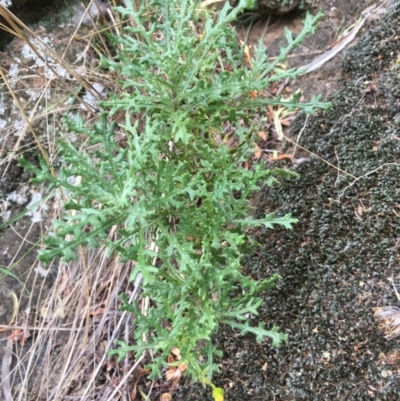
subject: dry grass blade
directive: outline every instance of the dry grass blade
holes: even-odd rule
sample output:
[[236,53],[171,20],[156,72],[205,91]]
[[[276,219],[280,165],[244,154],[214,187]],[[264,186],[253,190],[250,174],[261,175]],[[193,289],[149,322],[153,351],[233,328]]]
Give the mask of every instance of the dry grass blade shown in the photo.
[[200,5],[200,8],[204,8],[209,6],[213,4],[220,3],[224,0],[205,0],[207,1],[203,1]]
[[385,1],[380,4],[368,7],[363,11],[360,18],[356,23],[352,29],[348,32],[344,38],[343,38],[329,50],[319,56],[310,63],[299,68],[300,69],[306,69],[305,73],[309,73],[317,70],[334,57],[340,52],[349,44],[353,41],[357,34],[363,26],[366,21],[372,16],[376,15],[386,2]]
[[[112,384],[108,382],[113,378],[121,383],[129,378],[113,358],[108,357],[107,352],[112,347],[116,338],[121,335],[120,330],[124,328],[130,331],[131,314],[118,312],[119,307],[118,296],[120,292],[130,292],[127,278],[131,269],[131,264],[122,265],[117,259],[109,261],[102,252],[86,252],[90,261],[88,267],[90,273],[87,278],[91,290],[89,299],[82,295],[86,294],[84,279],[85,273],[80,262],[60,266],[57,280],[52,290],[42,303],[36,317],[38,321],[32,332],[34,340],[28,352],[24,353],[17,348],[15,352],[18,358],[17,366],[10,373],[13,378],[20,369],[25,369],[23,382],[19,384],[20,394],[25,394],[30,388],[32,400],[50,392],[52,400],[61,400],[67,393],[73,394],[83,400],[90,399],[100,382],[105,382],[104,389]],[[130,298],[132,301],[139,296],[140,278],[133,285]],[[83,344],[83,334],[89,316],[88,344]],[[32,322],[19,326],[26,330]],[[136,369],[142,359],[133,363]],[[16,388],[15,383],[11,383],[11,388]],[[130,365],[128,370],[135,370]],[[23,400],[20,395],[16,400]]]
[[[27,127],[34,138],[37,145],[43,157],[50,164],[50,158],[36,131],[32,122],[37,111],[38,106],[49,89],[53,81],[57,79],[57,84],[62,86],[67,93],[75,98],[89,111],[94,111],[92,105],[86,102],[83,98],[78,96],[74,87],[63,77],[60,73],[65,71],[83,87],[92,97],[97,98],[102,97],[92,84],[91,84],[67,62],[45,43],[9,10],[4,7],[0,7],[0,17],[3,17],[8,25],[1,25],[0,27],[6,30],[22,40],[29,48],[34,56],[45,66],[45,75],[40,77],[46,81],[42,93],[28,117],[26,106],[22,103],[20,98],[14,89],[15,85],[11,84],[8,79],[3,68],[0,68],[0,75],[3,80],[17,107],[19,113],[23,118],[25,122],[25,126],[18,135],[18,139],[14,146],[13,151],[1,163],[9,163],[17,154],[26,129]],[[7,171],[9,166],[3,172],[3,176]],[[47,60],[54,60],[53,64]],[[27,71],[31,71],[30,67]],[[53,168],[52,172],[54,176]]]
[[5,401],[14,401],[11,393],[10,374],[10,370],[12,359],[12,355],[13,341],[8,339],[4,348],[4,352],[2,360],[1,373],[1,380],[2,386],[1,386],[4,398]]
[[[10,11],[4,7],[0,7],[0,16],[4,18],[10,26],[10,28],[5,27],[8,31],[17,37],[22,39],[30,48],[34,53],[38,59],[43,61],[48,69],[54,74],[54,77],[62,78],[58,70],[46,61],[48,58],[54,60],[59,66],[63,68],[84,88],[95,97],[101,96],[95,88],[87,80],[65,61],[65,59],[52,49],[45,43],[30,29]],[[75,89],[64,80],[62,79],[59,81],[70,94],[76,96]],[[92,110],[91,105],[87,103],[79,97],[76,97],[77,100],[86,106],[88,110]]]
[[[40,150],[42,155],[46,161],[48,164],[49,162],[49,158],[37,134],[30,121],[30,120],[26,114],[24,109],[21,104],[18,97],[14,91],[3,71],[1,67],[0,69],[0,74],[4,81],[9,91],[18,107],[19,110],[24,119],[32,134],[35,139],[36,143]],[[52,172],[54,175],[54,171],[52,168]],[[6,168],[5,173],[7,170]]]
[[[67,387],[66,383],[70,383],[74,381],[82,381],[82,371],[92,366],[92,358],[87,358],[101,348],[101,354],[97,354],[96,363],[95,367],[90,376],[90,380],[83,384],[80,394],[81,399],[84,400],[90,395],[97,384],[97,381],[102,374],[105,364],[110,363],[107,352],[111,347],[120,330],[130,317],[125,311],[118,319],[115,314],[118,309],[117,295],[126,284],[126,280],[131,266],[118,266],[117,259],[114,266],[119,268],[110,269],[110,264],[105,262],[102,266],[107,267],[108,273],[100,268],[94,283],[91,279],[91,285],[95,284],[99,284],[100,277],[103,282],[106,277],[108,297],[101,303],[105,305],[103,313],[97,316],[97,323],[91,326],[91,335],[86,347],[80,347],[80,342],[75,342],[73,349],[70,350],[68,361],[63,372],[63,380],[51,394],[51,399],[57,399],[65,393]],[[139,295],[138,288],[139,283],[137,283],[131,295],[132,300]],[[104,340],[104,333],[113,333],[107,339],[107,344],[101,344]],[[82,319],[79,325],[82,326]],[[101,288],[103,293],[105,288]],[[123,268],[122,273],[119,269]],[[118,278],[116,274],[120,274]],[[104,278],[102,273],[105,273]]]
[[[140,296],[140,280],[129,284],[128,277],[132,267],[131,263],[123,264],[116,258],[106,258],[105,249],[90,252],[85,249],[80,249],[78,261],[67,265],[62,263],[48,274],[37,261],[32,265],[24,278],[26,288],[37,288],[28,299],[27,312],[19,310],[19,316],[13,324],[2,324],[1,330],[8,339],[9,347],[3,355],[1,386],[8,401],[41,399],[62,400],[67,394],[82,400],[93,399],[93,395],[99,389],[111,399],[118,399],[118,393],[127,391],[131,373],[140,366],[144,356],[135,362],[128,358],[121,365],[106,353],[114,346],[114,340],[120,337],[130,338],[132,333],[132,314],[119,312],[120,302],[118,298],[121,292],[129,293],[131,301]],[[33,32],[8,10],[0,6],[0,15],[7,22],[0,28],[12,33],[16,38],[13,43],[18,58],[11,58],[5,55],[0,73],[9,97],[4,98],[11,115],[20,115],[24,123],[16,128],[15,120],[3,129],[5,133],[2,137],[2,150],[8,155],[1,161],[3,174],[7,174],[7,165],[27,150],[34,151],[32,142],[27,142],[26,129],[31,132],[36,145],[47,162],[57,160],[57,140],[62,128],[62,117],[67,113],[84,113],[87,121],[97,118],[93,102],[86,99],[90,96],[97,101],[103,96],[97,86],[99,82],[104,82],[104,86],[114,88],[114,82],[108,77],[99,74],[93,66],[100,52],[110,55],[104,40],[101,48],[92,46],[93,35],[81,36],[81,42],[77,38],[75,26],[69,39],[62,33],[63,37],[50,41],[43,40],[44,35],[40,28]],[[50,203],[50,210],[55,217],[64,209],[65,197],[56,195],[56,200]],[[26,235],[22,235],[20,249],[27,245],[31,225]],[[56,273],[53,286],[48,289],[49,275]],[[71,59],[71,51],[81,55],[78,63]],[[55,43],[64,43],[64,49],[50,47]],[[46,230],[43,224],[39,231],[43,234]],[[93,86],[88,80],[96,82]]]

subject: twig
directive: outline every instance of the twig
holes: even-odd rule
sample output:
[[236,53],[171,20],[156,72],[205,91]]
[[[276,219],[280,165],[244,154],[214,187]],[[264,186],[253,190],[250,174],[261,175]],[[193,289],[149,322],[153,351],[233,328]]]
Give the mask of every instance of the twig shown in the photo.
[[399,302],[400,302],[400,295],[394,283],[394,281],[392,277],[391,277],[387,279],[389,280],[387,281],[391,282],[392,285],[394,289],[394,291]]
[[[311,155],[322,161],[328,165],[343,173],[344,174],[353,178],[356,180],[358,179],[357,177],[345,171],[326,160],[321,157],[313,152],[297,144],[298,145],[296,146],[305,151]],[[286,136],[284,136],[286,140],[287,140],[293,144],[296,144],[296,142]]]
[[12,356],[13,340],[8,340],[4,348],[3,353],[1,372],[1,381],[2,385],[1,386],[4,398],[4,401],[13,401],[11,390],[10,377],[10,368],[12,360]]
[[[314,50],[316,51],[312,51],[304,53],[292,54],[287,56],[286,58],[288,59],[301,57],[308,56],[312,55],[319,54],[323,53],[323,50]],[[273,61],[279,58],[279,56],[273,56],[268,58],[268,61]]]
[[[143,359],[144,358],[144,354],[142,354],[129,371],[125,374],[120,382],[113,392],[107,400],[115,400],[115,398],[114,398],[117,393],[131,375],[133,371],[137,368]],[[103,366],[101,365],[100,365],[101,367]]]
[[[80,328],[65,328],[51,327],[45,328],[47,327],[30,326],[26,326],[16,325],[18,326],[10,325],[1,325],[0,323],[0,329],[9,330],[19,329],[23,330],[26,329],[36,331],[40,331],[44,332],[49,331],[82,331],[83,329],[84,328],[78,329]],[[0,340],[0,341],[4,341],[5,339]]]
[[[340,200],[340,199],[346,190],[352,186],[358,181],[361,179],[366,177],[376,172],[382,168],[386,166],[392,166],[390,165],[400,166],[400,164],[398,163],[385,163],[373,170],[357,178],[353,176],[355,178],[353,182],[344,188],[344,189],[339,196],[338,200]],[[349,173],[348,175],[350,175]]]
[[347,36],[340,41],[331,49],[315,59],[310,63],[299,68],[300,69],[306,69],[305,74],[314,71],[318,69],[328,61],[330,60],[340,52],[355,38],[357,34],[364,24],[368,17],[372,15],[373,12],[377,10],[378,7],[374,5],[374,6],[369,7],[363,11],[362,16],[351,31],[347,35]]
[[297,138],[294,149],[292,155],[295,156],[295,153],[297,149],[298,143],[300,140],[302,134],[306,127],[308,121],[309,115],[308,113],[306,116],[306,119],[302,128]]
[[[335,148],[335,153],[337,160],[338,166],[340,169],[340,160],[337,150],[336,146]],[[334,185],[336,186],[337,182],[338,184],[339,178],[339,171],[337,177],[337,178]]]
[[[85,390],[81,397],[81,400],[84,400],[98,375],[99,371],[103,368],[104,362],[108,356],[108,351],[113,347],[115,338],[116,338],[125,317],[129,312],[124,311],[119,321],[114,330],[106,348],[103,356],[101,360],[98,364],[95,371],[91,374],[91,379],[87,385]],[[139,294],[140,285],[142,280],[142,276],[139,272],[134,284],[134,289],[129,299],[130,304]],[[138,363],[142,360],[142,356],[135,364],[134,367],[136,368]],[[118,385],[117,389],[121,388]],[[131,368],[130,372],[134,370]],[[122,384],[124,380],[119,383]],[[113,394],[115,394],[115,390]]]

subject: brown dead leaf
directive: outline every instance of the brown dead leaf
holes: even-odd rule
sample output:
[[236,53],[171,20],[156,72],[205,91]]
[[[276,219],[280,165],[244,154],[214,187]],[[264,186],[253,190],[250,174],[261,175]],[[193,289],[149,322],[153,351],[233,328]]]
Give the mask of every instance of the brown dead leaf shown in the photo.
[[245,61],[247,65],[249,68],[253,68],[253,63],[252,65],[251,57],[249,49],[250,48],[246,45],[245,45],[243,41],[240,41],[240,43],[243,47],[244,44],[244,55]]
[[274,119],[274,111],[272,106],[271,105],[267,105],[267,114],[269,119],[272,120]]
[[291,122],[289,120],[283,119],[279,121],[281,122],[280,123],[285,126],[289,127],[291,124]]
[[[65,290],[69,281],[69,275],[66,273],[64,273],[58,285],[57,292],[58,295],[62,294]],[[68,295],[67,293],[66,295]]]
[[27,340],[31,337],[31,334],[29,330],[15,329],[10,335],[6,337],[6,340],[10,340],[17,341],[19,342],[21,346],[24,346],[25,345]]
[[276,132],[279,140],[282,141],[283,139],[283,133],[281,121],[281,113],[282,113],[284,109],[282,108],[278,108],[278,110],[274,111],[274,115],[273,119]]
[[250,94],[251,99],[257,99],[258,95],[258,91],[254,90],[255,91],[251,91]]
[[181,362],[180,364],[179,362],[178,369],[181,373],[182,374],[183,374],[187,371],[188,367],[186,363],[185,362]]
[[169,381],[175,378],[176,372],[177,372],[177,368],[172,366],[168,368],[168,369],[165,373],[165,377],[167,381]]
[[263,153],[261,148],[256,144],[254,144],[255,150],[254,154],[254,158],[257,160],[261,158],[262,154]]
[[133,386],[133,387],[130,392],[130,398],[131,400],[135,400],[137,395],[137,384],[136,382]]
[[171,349],[171,352],[178,360],[181,359],[180,349],[177,347],[175,347]]
[[271,161],[275,161],[285,159],[289,159],[293,160],[295,158],[292,155],[288,154],[282,154],[280,155],[268,155],[268,159]]
[[93,316],[101,315],[105,313],[106,310],[103,306],[102,308],[98,308],[90,312],[90,315]]
[[258,135],[262,140],[266,141],[267,139],[267,135],[264,131],[260,131],[259,130]]
[[169,366],[167,372],[166,370],[165,377],[168,382],[169,381],[174,380],[174,383],[178,381],[187,370],[187,364],[183,362],[179,363],[178,367],[173,366]]
[[117,364],[117,360],[116,359],[113,359],[109,360],[106,364],[106,371],[108,372],[115,368]]

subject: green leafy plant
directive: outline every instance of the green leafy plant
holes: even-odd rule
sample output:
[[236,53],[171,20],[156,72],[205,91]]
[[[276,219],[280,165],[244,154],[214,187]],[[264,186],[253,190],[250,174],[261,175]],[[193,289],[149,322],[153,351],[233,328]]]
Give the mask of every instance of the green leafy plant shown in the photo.
[[[48,262],[58,255],[68,260],[75,259],[78,244],[93,247],[105,244],[109,254],[118,253],[125,260],[136,261],[130,280],[141,279],[143,295],[152,301],[145,314],[122,294],[123,309],[135,314],[134,344],[118,341],[119,348],[112,352],[122,358],[132,350],[138,356],[150,348],[156,357],[150,365],[154,376],[159,373],[172,349],[177,347],[190,376],[208,383],[217,368],[214,358],[222,354],[211,342],[221,323],[246,333],[254,333],[258,342],[271,337],[273,346],[278,346],[288,338],[275,327],[267,330],[261,322],[256,328],[249,324],[249,314],[255,315],[261,302],[260,292],[270,288],[280,277],[275,275],[266,280],[256,281],[242,274],[241,259],[251,241],[247,237],[245,228],[254,225],[272,228],[276,223],[289,229],[296,220],[289,215],[277,218],[271,214],[260,220],[248,218],[250,196],[262,185],[278,184],[277,178],[289,178],[295,174],[282,169],[267,169],[261,162],[250,169],[240,167],[250,160],[254,151],[254,141],[264,121],[260,116],[267,105],[283,105],[290,110],[300,108],[307,112],[328,107],[316,98],[307,103],[298,103],[298,97],[287,100],[262,95],[272,82],[299,75],[299,71],[277,69],[291,49],[302,41],[306,34],[314,31],[319,17],[307,15],[302,32],[295,39],[286,31],[288,46],[282,49],[280,57],[271,64],[262,45],[257,48],[250,66],[230,24],[250,3],[244,0],[234,10],[227,3],[218,16],[197,7],[194,1],[150,1],[150,10],[142,4],[138,11],[132,2],[115,10],[130,21],[123,36],[112,39],[119,50],[115,60],[103,60],[103,65],[121,78],[122,94],[101,103],[102,111],[98,123],[88,128],[82,118],[69,122],[70,130],[88,137],[89,149],[82,152],[69,142],[60,142],[63,163],[57,177],[51,175],[47,164],[42,159],[40,168],[24,165],[35,171],[37,181],[50,183],[50,189],[62,187],[69,195],[64,218],[54,222],[54,234],[46,239],[47,249],[40,251],[40,260]],[[107,236],[112,226],[119,228],[112,241]],[[227,135],[232,139],[228,147]]]

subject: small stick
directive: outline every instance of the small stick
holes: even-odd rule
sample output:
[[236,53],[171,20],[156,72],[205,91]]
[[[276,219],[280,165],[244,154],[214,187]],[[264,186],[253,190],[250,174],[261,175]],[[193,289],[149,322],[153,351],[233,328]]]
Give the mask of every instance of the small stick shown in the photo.
[[394,283],[393,277],[391,277],[387,279],[389,280],[387,281],[391,282],[394,289],[394,291],[399,302],[400,302],[400,295]]
[[10,367],[12,362],[13,346],[13,340],[7,340],[7,343],[3,350],[3,354],[1,370],[1,386],[4,398],[5,401],[13,401],[11,390],[10,377]]

